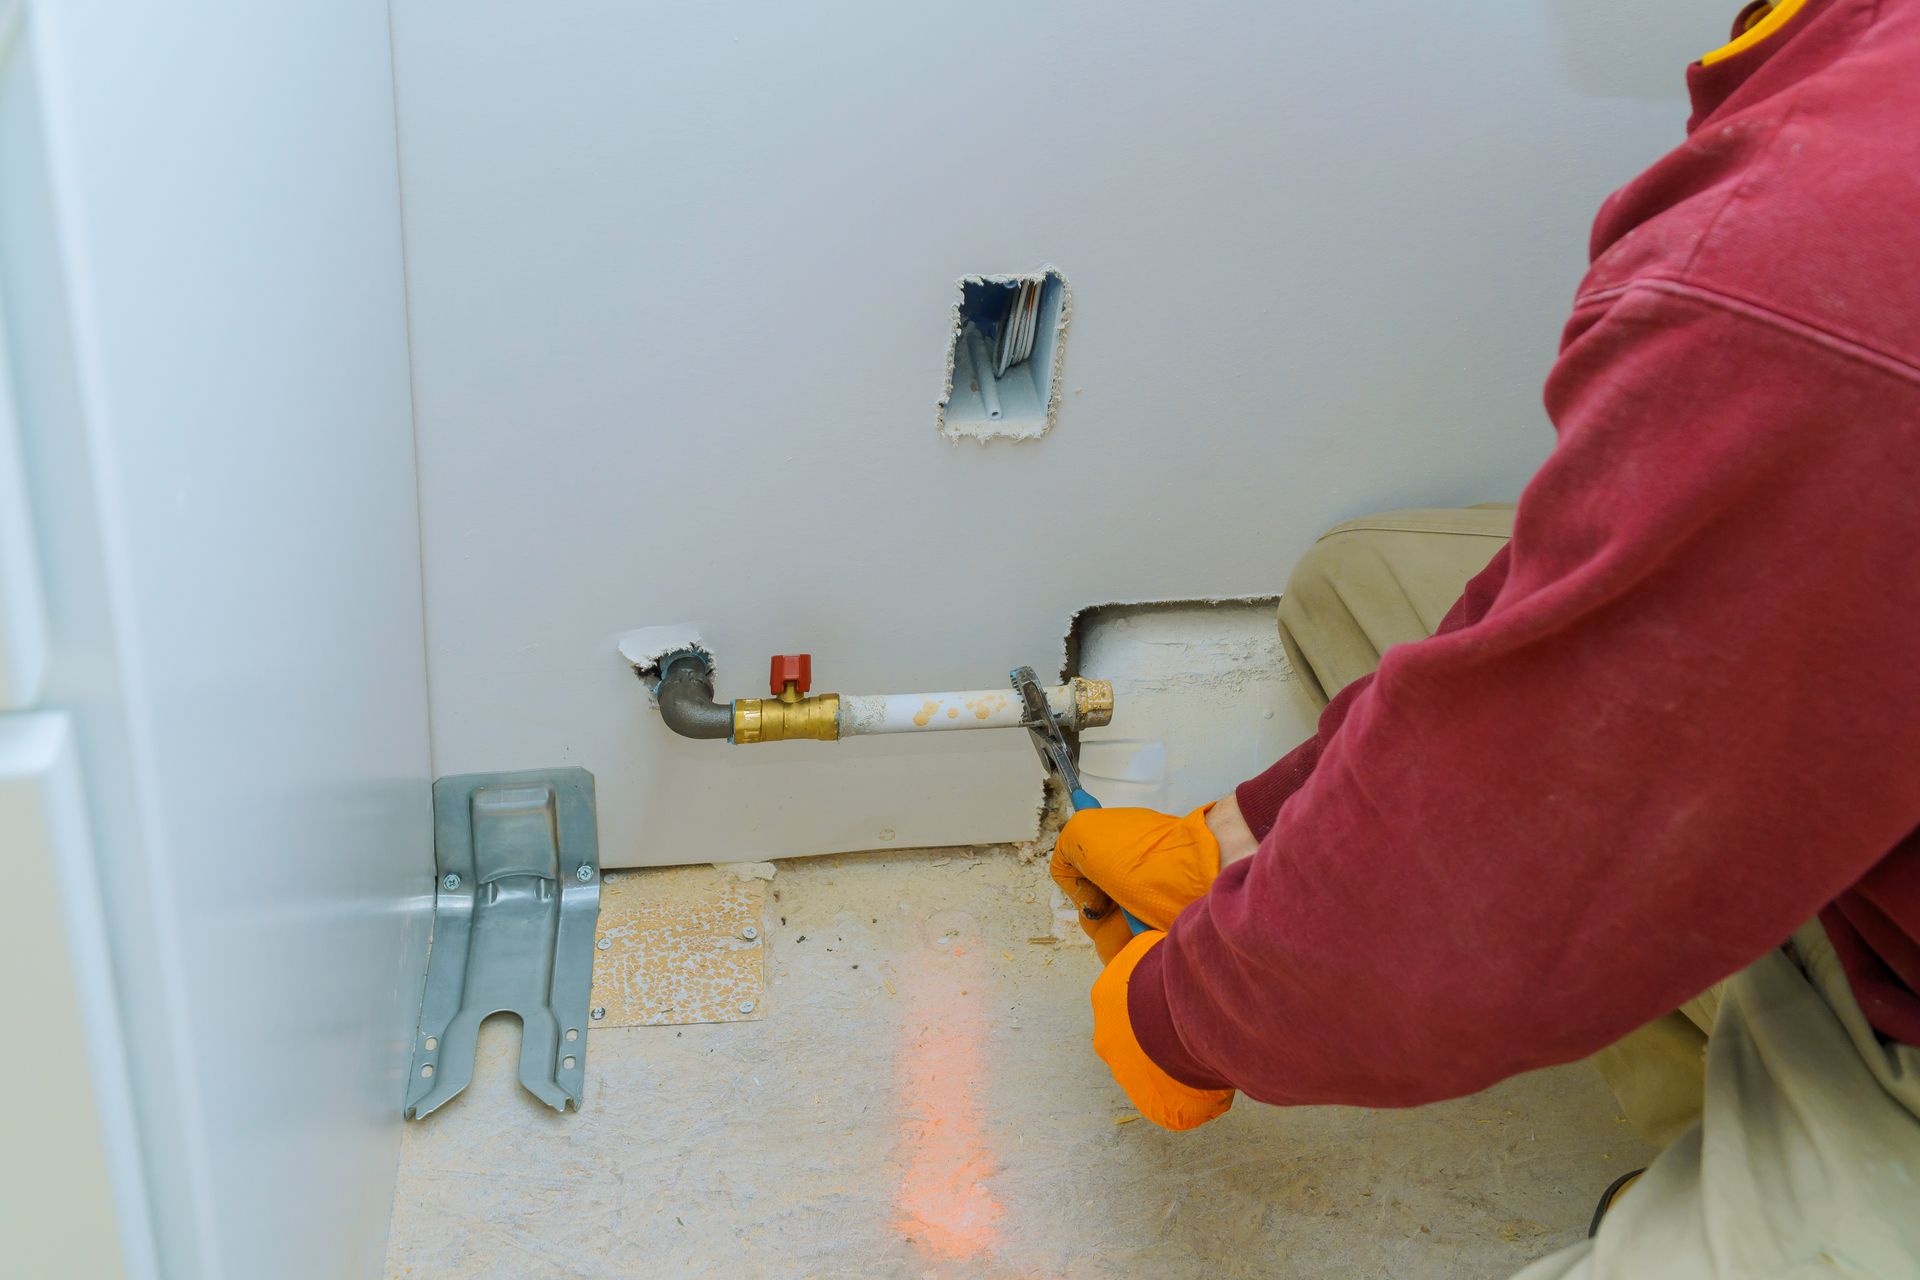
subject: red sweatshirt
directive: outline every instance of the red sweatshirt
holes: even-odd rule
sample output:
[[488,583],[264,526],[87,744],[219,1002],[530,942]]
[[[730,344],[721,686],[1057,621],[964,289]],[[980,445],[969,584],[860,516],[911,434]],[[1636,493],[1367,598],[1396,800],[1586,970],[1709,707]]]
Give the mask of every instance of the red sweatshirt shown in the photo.
[[1142,1046],[1176,1078],[1277,1103],[1413,1104],[1470,1092],[1514,1073],[1584,1056],[1750,963],[1818,913],[1830,927],[1869,1019],[1890,1038],[1920,1042],[1920,402],[1920,0],[1811,0],[1762,44],[1688,73],[1695,109],[1685,143],[1606,203],[1545,398],[1559,443],[1521,498],[1514,536],[1428,641],[1396,647],[1325,710],[1317,736],[1237,793],[1262,845],[1184,912],[1132,975],[1128,1010]]

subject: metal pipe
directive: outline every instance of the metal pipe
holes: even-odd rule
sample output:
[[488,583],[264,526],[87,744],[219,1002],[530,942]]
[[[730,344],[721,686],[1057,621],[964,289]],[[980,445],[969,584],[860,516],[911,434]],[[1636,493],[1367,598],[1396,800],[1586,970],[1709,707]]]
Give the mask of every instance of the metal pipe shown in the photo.
[[656,697],[663,720],[672,731],[681,736],[699,739],[728,739],[733,735],[734,709],[731,703],[714,701],[711,664],[705,656],[691,649],[667,656],[661,663],[661,676],[656,689]]

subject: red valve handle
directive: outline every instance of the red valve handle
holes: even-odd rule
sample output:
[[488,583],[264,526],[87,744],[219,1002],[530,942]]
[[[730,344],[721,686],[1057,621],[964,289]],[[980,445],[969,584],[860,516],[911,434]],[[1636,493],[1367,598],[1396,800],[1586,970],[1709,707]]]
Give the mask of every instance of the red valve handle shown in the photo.
[[804,695],[809,691],[811,683],[811,654],[783,654],[772,657],[769,683],[771,693],[777,696],[783,693],[789,683],[794,684],[800,694]]

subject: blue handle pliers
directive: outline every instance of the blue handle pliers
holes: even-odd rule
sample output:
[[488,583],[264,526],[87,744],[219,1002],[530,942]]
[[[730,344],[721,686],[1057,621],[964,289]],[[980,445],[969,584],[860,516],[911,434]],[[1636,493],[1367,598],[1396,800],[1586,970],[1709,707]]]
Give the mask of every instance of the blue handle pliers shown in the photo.
[[[1032,668],[1023,666],[1013,669],[1010,674],[1013,687],[1022,700],[1023,714],[1022,725],[1027,729],[1047,771],[1067,789],[1074,811],[1101,808],[1099,801],[1084,788],[1065,737]],[[1148,927],[1122,906],[1121,911],[1133,934],[1138,935]]]

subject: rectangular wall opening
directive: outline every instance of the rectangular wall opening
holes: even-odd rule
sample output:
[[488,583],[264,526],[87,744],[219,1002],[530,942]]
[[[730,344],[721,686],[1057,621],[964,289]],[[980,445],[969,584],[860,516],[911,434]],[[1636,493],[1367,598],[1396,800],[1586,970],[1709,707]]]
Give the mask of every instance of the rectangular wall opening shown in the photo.
[[1062,341],[1068,313],[1066,280],[1058,270],[1046,269],[1036,273],[966,277],[960,281],[950,332],[949,385],[940,406],[939,428],[948,438],[1036,438],[1050,429],[1057,404]]

